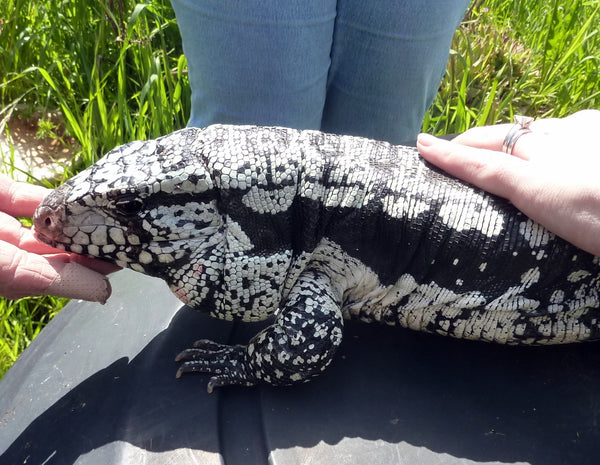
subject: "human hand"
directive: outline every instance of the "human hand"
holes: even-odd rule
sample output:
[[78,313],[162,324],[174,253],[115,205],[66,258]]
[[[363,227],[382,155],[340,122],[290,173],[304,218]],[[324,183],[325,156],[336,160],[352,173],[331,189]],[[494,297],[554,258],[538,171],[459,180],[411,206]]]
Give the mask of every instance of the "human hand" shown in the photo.
[[96,301],[104,303],[110,295],[112,289],[105,275],[119,268],[106,263],[55,249],[35,239],[32,231],[24,226],[16,217],[27,217],[32,216],[36,208],[48,191],[44,188],[14,181],[7,177],[0,175],[0,295],[13,299],[34,295],[52,295]]
[[445,141],[426,134],[421,134],[418,139],[417,146],[423,158],[454,176],[509,200],[525,214],[562,238],[589,252],[600,256],[600,111],[584,110],[562,119],[544,119],[533,122],[530,127],[532,132],[522,135],[513,148],[512,156],[502,152],[502,143],[512,124],[506,124],[476,128],[469,130],[450,141]]

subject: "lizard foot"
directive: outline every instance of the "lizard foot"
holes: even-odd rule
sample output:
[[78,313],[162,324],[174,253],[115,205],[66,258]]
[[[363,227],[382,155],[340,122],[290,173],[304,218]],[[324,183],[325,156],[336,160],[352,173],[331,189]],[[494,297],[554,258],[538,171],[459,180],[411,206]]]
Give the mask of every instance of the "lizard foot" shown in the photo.
[[246,361],[246,347],[241,345],[230,346],[203,339],[195,342],[193,348],[187,349],[178,354],[175,359],[176,362],[184,361],[177,371],[176,377],[179,378],[183,373],[194,372],[206,373],[214,375],[210,379],[207,388],[208,393],[212,393],[215,387],[233,384],[250,386],[255,384],[257,380],[249,374]]
[[289,385],[307,381],[316,376],[326,369],[342,339],[343,318],[340,309],[341,293],[331,286],[328,276],[318,271],[307,271],[302,274],[284,306],[276,317],[274,323],[260,331],[245,345],[229,346],[206,340],[197,341],[193,348],[183,351],[176,357],[176,361],[184,361],[177,373],[177,377],[186,372],[200,372],[212,375],[208,387],[209,394],[215,387],[233,384],[250,386],[262,382],[277,386]]

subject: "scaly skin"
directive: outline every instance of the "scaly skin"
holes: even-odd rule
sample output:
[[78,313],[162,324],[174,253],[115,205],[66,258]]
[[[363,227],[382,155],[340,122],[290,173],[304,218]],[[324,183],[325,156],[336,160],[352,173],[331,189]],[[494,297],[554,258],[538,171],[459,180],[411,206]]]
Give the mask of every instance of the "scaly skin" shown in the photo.
[[260,382],[282,385],[305,381],[325,370],[342,340],[343,318],[377,321],[450,336],[512,344],[554,344],[599,338],[599,259],[572,246],[529,219],[505,201],[442,174],[422,160],[414,149],[359,138],[280,128],[213,126],[205,129],[188,128],[153,141],[131,143],[111,151],[104,158],[48,195],[33,218],[38,237],[53,246],[103,259],[163,279],[183,302],[193,307],[209,307],[214,317],[256,322],[275,314],[274,323],[256,335],[247,346],[230,347],[204,340],[177,356],[183,362],[178,373],[198,371],[212,374],[208,389],[229,384],[251,385]]

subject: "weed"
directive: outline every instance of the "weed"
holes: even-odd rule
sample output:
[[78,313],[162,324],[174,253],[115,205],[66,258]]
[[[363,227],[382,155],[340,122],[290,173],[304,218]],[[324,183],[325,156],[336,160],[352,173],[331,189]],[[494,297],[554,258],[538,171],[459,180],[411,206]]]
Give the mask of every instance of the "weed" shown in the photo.
[[563,0],[544,1],[532,0],[525,2],[514,0],[477,0],[473,5],[455,37],[447,71],[433,106],[427,114],[423,126],[423,131],[439,134],[461,132],[473,126],[512,120],[513,115],[519,113],[537,117],[562,117],[584,108],[600,108],[600,5],[596,2],[581,0],[570,2]]

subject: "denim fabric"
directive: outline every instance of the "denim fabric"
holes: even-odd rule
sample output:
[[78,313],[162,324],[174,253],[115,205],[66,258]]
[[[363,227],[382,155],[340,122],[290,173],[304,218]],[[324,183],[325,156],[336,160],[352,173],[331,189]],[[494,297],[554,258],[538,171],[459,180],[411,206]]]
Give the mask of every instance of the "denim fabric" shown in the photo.
[[184,51],[187,56],[192,93],[192,112],[189,125],[201,127],[214,123],[258,124],[318,129],[329,132],[358,135],[398,143],[414,143],[425,113],[436,93],[447,62],[451,39],[469,4],[469,0],[303,0],[172,0],[183,40]]

